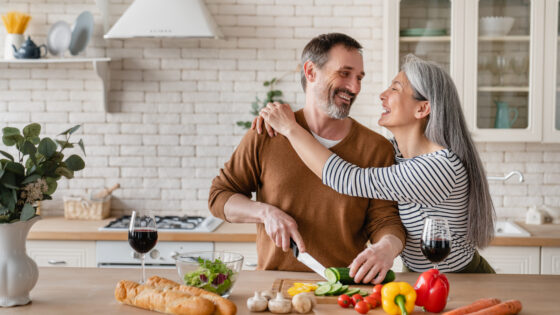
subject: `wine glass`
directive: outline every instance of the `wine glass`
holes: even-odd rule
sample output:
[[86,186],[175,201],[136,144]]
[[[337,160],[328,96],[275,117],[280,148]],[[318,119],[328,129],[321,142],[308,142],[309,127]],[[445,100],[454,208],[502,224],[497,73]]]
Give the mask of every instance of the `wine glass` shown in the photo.
[[448,223],[445,218],[437,218],[429,217],[425,219],[421,243],[421,250],[424,256],[434,264],[434,269],[437,269],[437,264],[445,259],[449,255],[451,248],[451,236]]
[[508,58],[507,60],[506,56],[500,55],[496,55],[492,60],[489,65],[489,69],[494,75],[498,75],[498,81],[500,86],[504,86],[504,75],[508,69],[509,65]]
[[522,85],[528,81],[527,79],[529,67],[529,60],[527,56],[513,56],[510,61],[510,64],[513,71],[518,77],[519,79],[519,84]]
[[156,225],[156,221],[153,215],[149,214],[140,214],[135,211],[133,211],[131,216],[128,237],[129,245],[141,256],[142,276],[142,283],[144,283],[146,278],[145,273],[145,254],[155,247],[158,237]]

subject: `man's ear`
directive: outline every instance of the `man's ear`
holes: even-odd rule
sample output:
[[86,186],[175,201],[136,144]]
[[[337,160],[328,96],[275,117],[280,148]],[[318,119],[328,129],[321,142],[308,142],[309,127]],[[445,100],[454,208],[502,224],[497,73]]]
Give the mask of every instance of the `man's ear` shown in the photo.
[[305,62],[303,66],[306,79],[309,82],[314,82],[316,76],[316,72],[315,65],[312,61],[309,60]]
[[426,117],[430,114],[431,110],[431,106],[429,102],[430,101],[420,101],[417,107],[415,114],[415,116],[417,119],[421,119]]

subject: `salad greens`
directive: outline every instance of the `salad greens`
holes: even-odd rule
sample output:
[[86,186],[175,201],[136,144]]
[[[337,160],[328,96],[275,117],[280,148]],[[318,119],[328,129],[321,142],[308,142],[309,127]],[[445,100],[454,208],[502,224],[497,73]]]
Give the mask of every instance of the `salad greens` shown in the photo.
[[185,284],[188,285],[198,287],[211,292],[221,295],[229,290],[232,285],[232,277],[234,272],[229,268],[219,259],[215,259],[214,261],[202,259],[203,258],[198,257],[199,268],[192,272],[185,274],[184,279]]

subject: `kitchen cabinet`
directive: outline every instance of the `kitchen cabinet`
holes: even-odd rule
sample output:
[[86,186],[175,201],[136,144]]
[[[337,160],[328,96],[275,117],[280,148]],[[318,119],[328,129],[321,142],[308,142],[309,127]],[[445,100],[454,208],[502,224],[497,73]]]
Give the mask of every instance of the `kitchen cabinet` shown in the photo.
[[481,256],[485,258],[495,270],[499,274],[540,274],[540,247],[534,246],[491,246],[480,251]]
[[551,274],[560,275],[560,247],[542,247],[541,252],[541,274]]
[[214,249],[217,251],[226,251],[238,253],[242,254],[244,256],[244,260],[242,270],[255,270],[257,266],[258,258],[257,254],[256,243],[252,242],[214,242]]
[[40,240],[28,240],[26,245],[28,255],[36,262],[38,266],[45,267],[51,266],[66,267],[96,267],[96,260],[95,241],[62,241]]
[[[384,84],[388,85],[398,71],[404,57],[410,53],[441,64],[450,73],[457,87],[469,128],[475,141],[494,142],[560,142],[560,96],[557,82],[558,70],[558,0],[385,0],[385,18]],[[485,27],[492,23],[490,16],[513,17],[513,23],[510,30],[496,31],[496,27]],[[507,25],[507,20],[497,22],[500,27]]]

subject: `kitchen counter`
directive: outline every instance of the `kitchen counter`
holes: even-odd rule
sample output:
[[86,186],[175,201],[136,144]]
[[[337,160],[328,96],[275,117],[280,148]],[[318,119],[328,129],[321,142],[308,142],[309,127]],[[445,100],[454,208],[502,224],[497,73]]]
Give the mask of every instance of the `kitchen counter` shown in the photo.
[[[32,228],[28,236],[29,240],[127,240],[127,235],[125,231],[99,231],[98,228],[107,225],[113,218],[102,220],[67,220],[62,217],[46,217],[36,223]],[[210,233],[194,233],[160,232],[158,236],[160,241],[203,241],[226,242],[255,242],[256,238],[256,228],[255,224],[233,224],[225,222],[214,231]],[[521,222],[515,222],[520,226],[531,233],[531,237],[496,237],[490,245],[494,246],[560,246],[560,224],[528,225]]]
[[[67,220],[62,217],[44,217],[33,225],[28,235],[28,240],[91,240],[95,241],[102,240],[108,241],[128,239],[127,231],[99,231],[98,229],[106,225],[116,218],[110,218],[103,220]],[[217,242],[256,242],[256,229],[255,224],[232,224],[224,222],[213,232],[204,233],[200,232],[158,232],[158,241],[186,241]]]
[[[140,269],[69,268],[50,267],[52,268],[40,268],[38,284],[31,292],[32,303],[24,306],[0,309],[0,314],[147,314],[158,314],[152,312],[120,304],[114,298],[113,294],[116,283],[122,279],[138,280],[141,274]],[[511,299],[519,299],[523,305],[523,311],[519,314],[534,314],[555,313],[558,308],[557,296],[560,289],[560,276],[463,274],[448,274],[451,290],[447,310],[468,304],[479,298],[494,297],[504,300]],[[281,278],[318,280],[317,274],[305,273],[270,271],[241,271],[230,298],[238,306],[238,314],[249,314],[245,302],[257,290],[270,289],[275,278]],[[314,314],[357,314],[353,309],[341,309],[337,304],[319,304],[315,309]],[[147,276],[158,275],[177,281],[177,275],[173,269],[169,270],[147,269]],[[418,273],[397,273],[397,280],[413,284],[418,277]],[[369,315],[385,314],[380,307],[368,312]],[[429,314],[416,307],[414,314]]]

